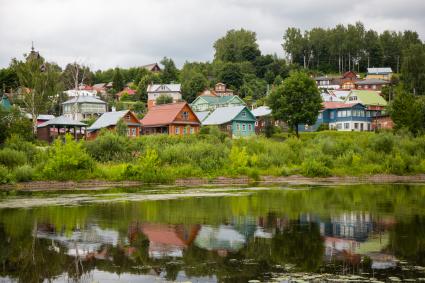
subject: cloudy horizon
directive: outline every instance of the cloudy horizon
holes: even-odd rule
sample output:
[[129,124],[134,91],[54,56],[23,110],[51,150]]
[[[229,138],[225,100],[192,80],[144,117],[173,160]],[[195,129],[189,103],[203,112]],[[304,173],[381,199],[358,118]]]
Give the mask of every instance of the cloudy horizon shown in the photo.
[[89,66],[93,70],[110,68],[139,66],[159,61],[165,56],[172,58],[179,67],[186,61],[212,61],[214,52],[213,47],[214,41],[225,35],[228,30],[244,28],[256,32],[259,46],[263,54],[275,54],[282,58],[284,54],[281,46],[283,34],[288,27],[296,27],[303,30],[318,27],[329,28],[341,23],[346,24],[361,21],[367,29],[373,29],[381,32],[388,29],[397,31],[410,30],[417,31],[422,41],[425,37],[425,2],[418,0],[397,1],[396,3],[380,0],[360,0],[348,6],[345,1],[316,1],[300,0],[296,1],[276,0],[213,0],[209,1],[193,0],[89,0],[16,0],[12,1],[0,0],[0,68],[7,67],[12,58],[23,59],[22,55],[29,52],[33,40],[36,49],[49,61],[55,62],[64,67],[66,63],[77,61]]

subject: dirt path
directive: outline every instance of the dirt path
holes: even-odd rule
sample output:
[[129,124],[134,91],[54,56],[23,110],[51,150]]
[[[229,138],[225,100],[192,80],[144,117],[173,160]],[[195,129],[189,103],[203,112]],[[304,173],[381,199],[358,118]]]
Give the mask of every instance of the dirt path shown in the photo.
[[[216,187],[232,185],[248,185],[254,183],[260,185],[277,185],[281,184],[298,185],[349,184],[366,184],[405,183],[425,183],[425,174],[419,175],[404,176],[390,175],[379,175],[355,177],[339,177],[311,178],[297,175],[284,177],[263,176],[260,181],[255,181],[247,177],[233,178],[221,177],[213,179],[203,178],[197,178],[177,179],[174,183],[166,185],[154,184],[149,186],[159,186],[163,187],[172,186],[182,186],[186,187],[205,186],[212,186]],[[63,182],[55,181],[37,181],[25,183],[20,183],[8,185],[0,185],[0,191],[11,190],[49,191],[50,190],[65,190],[65,189],[82,191],[87,190],[101,190],[118,187],[128,187],[147,186],[143,182],[133,181],[125,181],[119,182],[96,180],[89,180],[80,182],[70,181]]]

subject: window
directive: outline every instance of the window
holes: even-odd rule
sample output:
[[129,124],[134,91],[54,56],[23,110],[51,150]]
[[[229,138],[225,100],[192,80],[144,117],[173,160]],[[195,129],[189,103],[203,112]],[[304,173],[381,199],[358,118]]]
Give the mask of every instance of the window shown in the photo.
[[236,125],[237,131],[240,131],[240,124],[238,124]]
[[125,120],[130,120],[130,114],[128,114],[125,116]]
[[246,125],[244,124],[242,124],[242,131],[246,131]]
[[189,112],[185,111],[183,112],[182,112],[181,116],[183,120],[189,120]]
[[180,127],[176,127],[175,130],[175,134],[180,134]]
[[351,116],[351,112],[353,112],[351,110],[347,110],[347,117]]
[[130,128],[128,128],[127,131],[127,136],[130,137],[131,135]]
[[256,121],[255,124],[255,126],[258,126],[258,121]]
[[366,111],[366,115],[367,117],[371,117],[371,112],[370,111]]
[[186,135],[187,133],[187,128],[185,126],[183,129],[183,134]]
[[350,96],[349,99],[349,101],[357,101],[357,96]]
[[242,117],[246,117],[246,112],[244,110],[241,114]]
[[192,127],[190,127],[190,134],[193,134],[194,132],[194,128]]
[[337,129],[338,130],[342,129],[342,124],[341,123],[337,123],[336,127]]
[[354,128],[357,129],[358,129],[359,125],[358,123],[354,123]]
[[344,129],[349,129],[350,127],[349,123],[344,123]]
[[370,131],[371,129],[371,124],[369,122],[367,125],[367,130]]
[[252,131],[252,125],[250,124],[248,124],[248,130],[251,131]]
[[132,136],[136,136],[137,135],[136,132],[137,129],[135,128],[130,129],[132,130]]
[[337,111],[337,117],[342,117],[342,111]]
[[330,119],[334,119],[334,116],[335,114],[332,110],[330,113]]

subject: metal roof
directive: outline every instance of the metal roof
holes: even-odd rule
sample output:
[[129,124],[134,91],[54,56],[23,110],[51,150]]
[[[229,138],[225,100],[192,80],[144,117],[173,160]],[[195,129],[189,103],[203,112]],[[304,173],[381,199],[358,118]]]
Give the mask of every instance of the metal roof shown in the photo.
[[38,128],[42,128],[48,126],[83,126],[81,127],[87,126],[86,124],[75,120],[73,120],[64,116],[60,116],[55,118],[54,118],[47,121],[39,125],[38,124]]
[[384,67],[380,68],[367,68],[367,73],[370,74],[388,74],[393,72],[391,68],[389,67]]
[[[147,92],[180,92],[181,90],[181,84],[149,84],[147,88]],[[167,88],[165,89],[161,89],[161,87]]]
[[63,103],[62,104],[62,105],[78,103],[87,103],[102,104],[106,104],[106,102],[92,96],[80,96],[71,99]]
[[270,115],[272,112],[272,110],[267,106],[263,106],[256,108],[251,111],[253,115],[257,117],[266,116]]
[[124,117],[129,111],[130,110],[124,110],[120,111],[108,112],[102,114],[87,130],[90,131],[108,127],[109,126],[116,125],[120,119]]
[[231,106],[229,107],[221,107],[216,109],[204,120],[202,124],[205,125],[218,125],[230,122],[231,121],[245,108],[249,111],[246,107],[247,106]]
[[201,111],[199,112],[194,112],[195,114],[201,122],[208,116],[210,112],[208,111]]
[[375,91],[357,90],[351,90],[350,95],[346,97],[345,102],[353,102],[349,100],[349,97],[353,96],[357,96],[357,101],[367,106],[369,105],[376,106],[387,106],[387,102],[379,93]]
[[366,80],[362,80],[355,82],[355,84],[360,85],[364,85],[381,84],[388,84],[388,81],[383,80],[379,79],[364,79]]

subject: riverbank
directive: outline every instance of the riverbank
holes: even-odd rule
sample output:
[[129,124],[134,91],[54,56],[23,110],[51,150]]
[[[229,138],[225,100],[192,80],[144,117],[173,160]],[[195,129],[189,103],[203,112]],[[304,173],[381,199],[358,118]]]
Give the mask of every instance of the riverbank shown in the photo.
[[41,191],[64,190],[84,191],[103,190],[112,188],[148,186],[153,187],[161,186],[162,187],[184,187],[211,186],[218,187],[238,185],[326,185],[374,184],[409,183],[425,183],[425,174],[403,176],[387,174],[377,174],[379,175],[342,177],[338,176],[330,177],[308,177],[297,175],[283,177],[267,176],[261,177],[258,181],[248,177],[230,178],[226,177],[212,178],[214,179],[205,178],[192,178],[178,179],[168,185],[160,184],[145,183],[141,181],[122,181],[118,182],[99,180],[69,181],[64,182],[56,181],[37,181],[21,183],[0,185],[0,191],[20,190],[25,191]]

